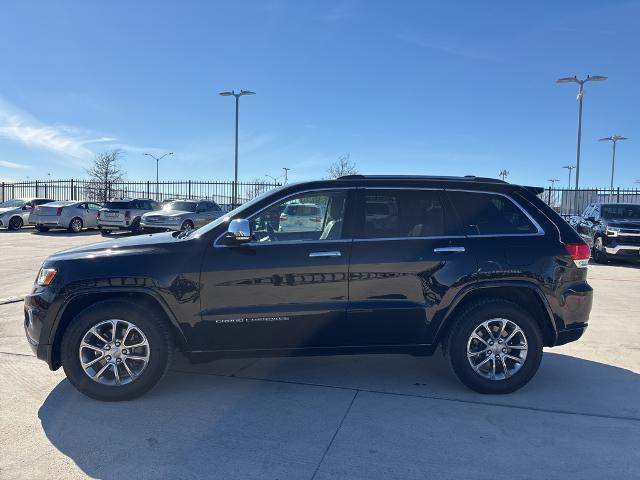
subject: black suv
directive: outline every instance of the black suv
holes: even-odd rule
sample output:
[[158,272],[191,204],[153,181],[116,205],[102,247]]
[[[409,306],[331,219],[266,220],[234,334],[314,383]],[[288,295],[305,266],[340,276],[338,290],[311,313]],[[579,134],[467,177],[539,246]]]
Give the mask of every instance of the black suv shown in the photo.
[[597,262],[604,262],[610,258],[620,258],[636,260],[640,260],[640,205],[636,204],[612,203],[593,203],[586,208],[576,227],[579,232],[593,239],[593,259]]
[[[538,370],[543,348],[577,340],[585,331],[592,303],[592,289],[586,282],[589,249],[575,230],[536,196],[543,190],[475,177],[438,177],[350,176],[337,179],[284,186],[262,195],[198,230],[126,238],[71,249],[50,256],[43,264],[32,293],[25,298],[25,330],[34,352],[54,370],[62,366],[71,383],[88,396],[105,400],[131,399],[147,391],[163,376],[176,348],[195,361],[223,356],[254,356],[382,353],[432,354],[441,344],[457,377],[468,387],[483,393],[507,393],[524,386]],[[287,205],[313,204],[318,207],[317,219],[281,227]]]

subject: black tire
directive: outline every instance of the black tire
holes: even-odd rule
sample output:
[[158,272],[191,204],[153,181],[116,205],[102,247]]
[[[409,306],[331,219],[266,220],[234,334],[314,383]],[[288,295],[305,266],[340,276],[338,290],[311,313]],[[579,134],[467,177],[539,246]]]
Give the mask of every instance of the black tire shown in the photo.
[[9,221],[8,225],[8,229],[13,231],[22,229],[24,223],[21,217],[17,216],[13,216]]
[[[144,394],[160,381],[168,369],[173,355],[174,345],[170,331],[165,319],[152,315],[149,310],[129,300],[105,300],[90,306],[74,317],[64,333],[61,344],[61,356],[63,368],[68,379],[80,392],[94,399],[105,401],[121,401],[134,399]],[[118,385],[105,385],[93,380],[82,368],[79,355],[80,344],[87,331],[100,322],[111,319],[118,319],[133,323],[144,333],[149,345],[149,360],[143,371],[130,383]]]
[[139,217],[134,219],[130,227],[130,230],[133,234],[137,234],[141,233],[141,229],[140,225],[141,221],[141,217],[140,219]]
[[[462,383],[476,392],[488,394],[506,394],[517,390],[527,384],[538,370],[542,357],[543,341],[540,327],[534,318],[530,316],[526,310],[514,303],[500,299],[485,299],[473,303],[466,307],[457,317],[447,337],[445,346],[451,368],[455,374]],[[498,379],[488,379],[476,372],[471,365],[467,357],[467,343],[475,329],[484,321],[497,318],[505,319],[514,323],[525,333],[527,345],[527,355],[521,367],[508,378]]]
[[78,233],[82,231],[83,225],[82,219],[78,217],[74,217],[70,222],[68,227],[68,231],[71,233]]
[[39,232],[47,232],[51,229],[49,227],[37,226],[35,226],[35,229]]
[[108,229],[104,229],[100,228],[99,230],[101,235],[104,236],[108,236],[110,235],[112,231]]
[[[602,237],[596,237],[594,240],[594,244],[592,250],[592,258],[595,263],[607,263],[607,255],[604,251],[604,247],[602,243],[603,242]],[[599,241],[599,247],[597,246]]]
[[185,221],[184,221],[181,227],[181,231],[192,230],[194,229],[194,225],[192,221],[188,220],[187,220]]

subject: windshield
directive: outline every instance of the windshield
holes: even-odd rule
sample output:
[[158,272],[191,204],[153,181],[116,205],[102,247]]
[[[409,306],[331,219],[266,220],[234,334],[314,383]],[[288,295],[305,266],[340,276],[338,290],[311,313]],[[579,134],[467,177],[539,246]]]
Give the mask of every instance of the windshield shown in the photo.
[[26,201],[18,199],[12,199],[14,200],[9,200],[2,203],[0,203],[0,208],[18,208],[24,206],[26,203]]
[[63,207],[71,205],[72,205],[76,202],[64,201],[58,201],[54,202],[49,202],[42,205],[42,206],[51,207]]
[[640,205],[602,205],[602,217],[609,219],[625,219],[640,220]]
[[265,198],[277,192],[286,186],[281,186],[263,193],[233,210],[194,231],[194,236],[198,237],[210,231],[228,220],[228,218],[232,218],[246,209],[261,201]]
[[179,211],[196,212],[196,203],[194,202],[178,201],[174,201],[164,206],[162,210],[169,211]]

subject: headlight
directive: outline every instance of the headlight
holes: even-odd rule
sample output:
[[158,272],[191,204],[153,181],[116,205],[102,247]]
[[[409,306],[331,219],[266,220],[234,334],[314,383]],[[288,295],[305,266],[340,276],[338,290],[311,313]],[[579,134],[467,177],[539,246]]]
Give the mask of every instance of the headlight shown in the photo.
[[607,227],[606,230],[606,235],[614,237],[618,235],[618,233],[622,230],[618,227]]
[[48,286],[52,281],[57,274],[57,270],[52,268],[41,268],[36,281],[37,285],[44,286]]

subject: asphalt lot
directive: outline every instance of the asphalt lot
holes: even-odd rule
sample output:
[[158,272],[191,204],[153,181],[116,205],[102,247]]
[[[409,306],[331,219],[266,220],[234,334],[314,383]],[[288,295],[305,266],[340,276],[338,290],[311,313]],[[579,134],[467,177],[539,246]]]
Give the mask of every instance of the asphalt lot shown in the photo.
[[[0,305],[0,478],[123,478],[320,479],[506,478],[580,479],[637,478],[640,470],[640,268],[632,265],[593,265],[588,275],[596,292],[589,330],[579,342],[546,351],[538,376],[525,388],[507,396],[488,396],[472,393],[458,383],[439,354],[429,359],[395,355],[270,359],[224,360],[202,365],[191,365],[179,358],[163,382],[143,398],[131,402],[110,404],[92,401],[73,390],[61,370],[51,373],[45,364],[34,358],[24,339],[21,301]],[[0,300],[27,293],[44,256],[64,248],[103,240],[96,232],[73,235],[62,232],[34,233],[31,229],[13,233],[0,230]]]

